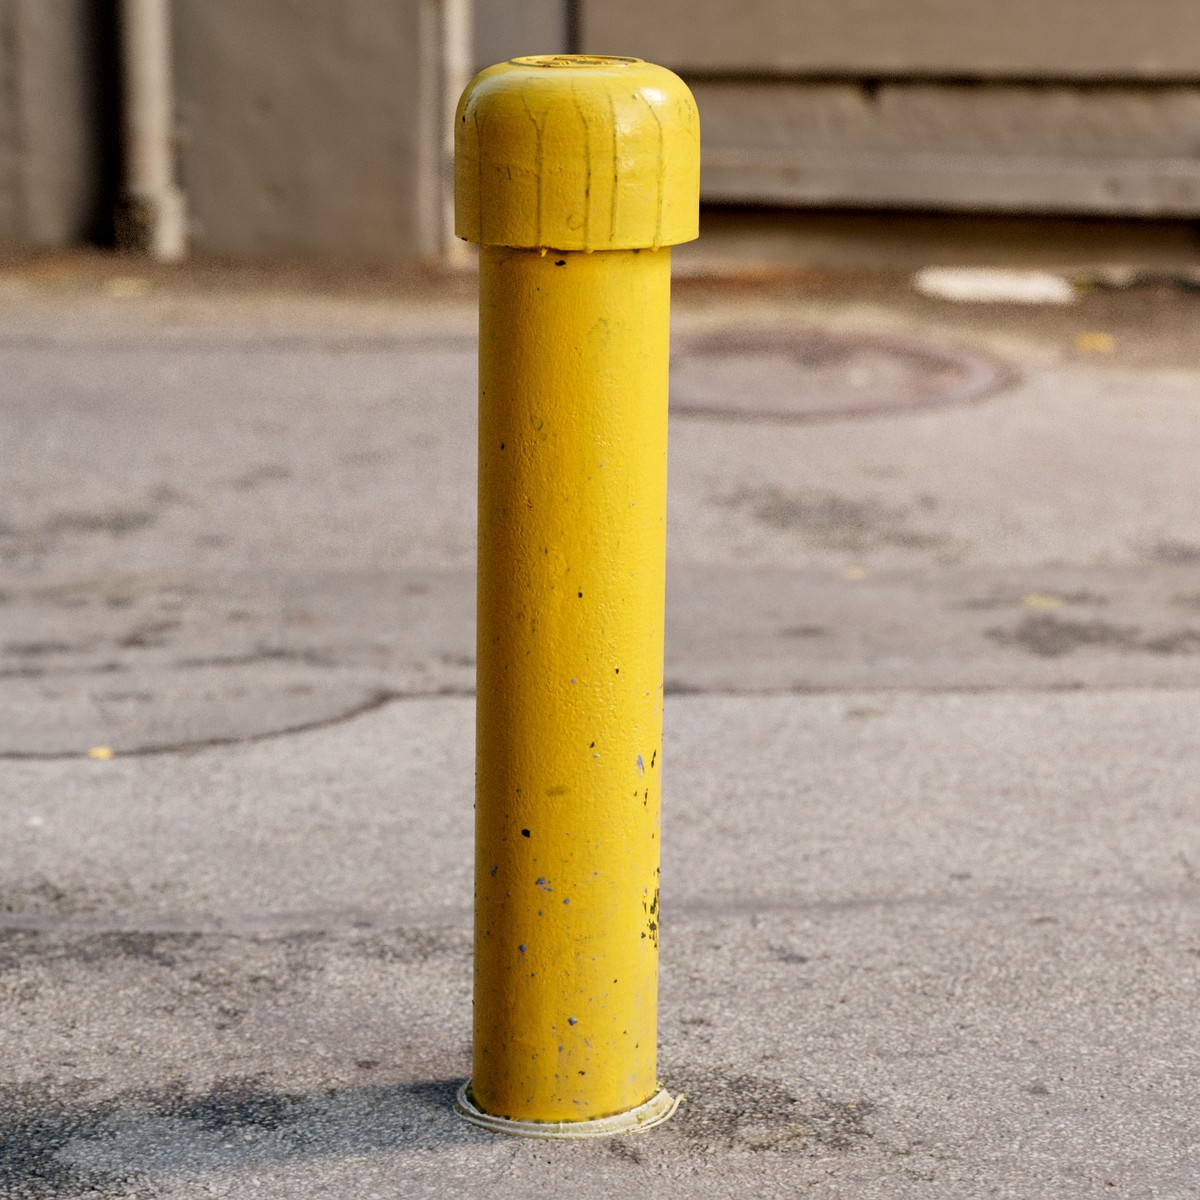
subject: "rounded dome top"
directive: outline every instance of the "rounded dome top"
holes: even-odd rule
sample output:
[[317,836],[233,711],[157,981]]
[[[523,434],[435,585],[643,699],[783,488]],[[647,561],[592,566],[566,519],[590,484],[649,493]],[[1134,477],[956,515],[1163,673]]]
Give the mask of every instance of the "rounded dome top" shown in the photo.
[[584,251],[659,247],[688,241],[698,236],[699,174],[699,122],[695,103],[686,85],[670,71],[635,58],[582,55],[549,55],[519,58],[487,68],[474,78],[461,97],[455,119],[455,226],[458,237],[490,245]]

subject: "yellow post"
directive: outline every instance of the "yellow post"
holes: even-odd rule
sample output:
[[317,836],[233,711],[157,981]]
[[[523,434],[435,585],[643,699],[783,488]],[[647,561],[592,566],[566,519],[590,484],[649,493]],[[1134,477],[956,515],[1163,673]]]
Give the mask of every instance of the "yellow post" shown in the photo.
[[656,1077],[657,971],[670,246],[698,235],[699,123],[691,93],[673,73],[632,58],[549,56],[514,60],[482,71],[465,91],[456,116],[456,225],[459,236],[481,243],[474,1076],[459,1094],[459,1113],[493,1130],[551,1137],[593,1136],[653,1125],[674,1109]]

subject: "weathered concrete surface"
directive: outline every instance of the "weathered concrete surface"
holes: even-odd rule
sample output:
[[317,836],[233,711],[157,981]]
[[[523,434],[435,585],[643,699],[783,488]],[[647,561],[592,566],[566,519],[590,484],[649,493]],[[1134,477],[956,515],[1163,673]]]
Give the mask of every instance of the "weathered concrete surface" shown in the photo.
[[[87,578],[36,584],[6,578],[0,653],[0,755],[39,757],[76,754],[101,744],[129,753],[254,737],[341,720],[395,698],[471,693],[474,675],[474,580],[470,571],[413,569],[390,572],[259,573],[202,577],[182,572]],[[1171,564],[1154,571],[1044,568],[891,572],[860,579],[831,571],[687,564],[673,566],[669,579],[667,692],[756,693],[870,688],[884,691],[993,690],[1016,687],[1069,690],[1093,686],[1189,688],[1195,685],[1200,651],[1200,595],[1195,567]]]
[[[673,425],[661,1077],[690,1098],[670,1125],[634,1140],[548,1148],[470,1131],[448,1113],[453,1089],[469,1069],[473,427],[470,305],[449,290],[344,296],[218,286],[219,278],[140,281],[70,264],[0,279],[0,434],[5,472],[0,590],[0,1195],[22,1197],[581,1195],[919,1197],[1195,1194],[1200,899],[1195,712],[1200,682],[1200,553],[1195,534],[1199,370],[1192,296],[1094,297],[1067,315],[970,314],[848,279],[754,295],[681,289],[680,335],[756,319],[954,338],[1002,354],[1022,381],[984,403],[888,418],[773,427],[683,419]],[[1117,332],[1113,358],[1082,355],[1072,338],[1089,327]]]
[[[130,300],[127,309],[42,296],[43,317],[16,313],[0,359],[9,387],[2,413],[8,492],[0,530],[1,753],[38,755],[79,752],[102,743],[127,751],[253,736],[340,718],[391,697],[469,691],[473,672],[474,355],[469,310],[360,312],[329,306],[325,322],[293,300],[289,315],[243,297],[221,312],[184,295]],[[1196,376],[1180,366],[1153,374],[1015,346],[1011,337],[996,347],[1024,368],[1024,379],[989,402],[879,418],[786,425],[678,416],[672,427],[668,681],[674,690],[1190,686],[1200,660],[1200,549],[1195,522],[1200,503]],[[730,328],[746,318],[778,329],[790,320],[786,304],[751,313],[702,305],[682,308],[678,344],[685,360],[688,333]],[[894,327],[902,315],[834,304],[823,320],[841,328]]]
[[471,701],[457,698],[403,701],[337,728],[251,745],[124,761],[9,764],[3,822],[2,972],[7,1040],[0,1117],[9,1195],[193,1196],[438,1195],[448,1186],[504,1196],[620,1193],[877,1196],[1189,1195],[1194,1187],[1200,907],[1192,798],[1199,768],[1192,695],[1106,692],[1087,695],[680,697],[671,706],[665,859],[662,1078],[690,1096],[681,1116],[657,1134],[609,1144],[548,1149],[468,1132],[448,1113],[453,1084],[468,1071]]

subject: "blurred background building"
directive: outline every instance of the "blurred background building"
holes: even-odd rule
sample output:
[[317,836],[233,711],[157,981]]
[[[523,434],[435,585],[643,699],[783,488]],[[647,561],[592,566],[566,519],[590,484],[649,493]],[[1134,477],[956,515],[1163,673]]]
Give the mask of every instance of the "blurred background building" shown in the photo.
[[[165,105],[164,150],[184,207],[188,244],[196,253],[234,259],[315,257],[395,263],[437,260],[450,248],[448,147],[453,101],[473,69],[521,53],[573,52],[633,54],[676,68],[696,91],[704,128],[703,199],[751,229],[802,219],[914,214],[961,230],[964,219],[1076,222],[1191,231],[1200,213],[1200,6],[1193,0],[836,0],[245,0],[0,0],[0,245],[25,248],[114,243],[120,233],[140,137],[137,111],[147,103]],[[165,37],[130,38],[130,29],[157,9],[166,15]]]

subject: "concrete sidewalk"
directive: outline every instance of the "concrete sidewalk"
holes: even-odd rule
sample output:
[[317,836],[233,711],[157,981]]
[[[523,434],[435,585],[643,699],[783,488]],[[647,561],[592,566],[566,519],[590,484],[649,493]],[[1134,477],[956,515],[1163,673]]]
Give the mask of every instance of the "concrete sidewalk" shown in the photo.
[[[172,276],[130,281],[112,266],[53,275],[31,268],[0,278],[0,435],[5,479],[0,554],[0,1196],[25,1197],[476,1196],[1193,1197],[1200,1186],[1200,736],[1200,352],[1183,336],[1157,354],[1160,331],[1196,323],[1200,299],[1161,293],[1092,296],[1061,313],[955,309],[911,297],[899,281],[828,279],[760,288],[681,288],[679,334],[750,325],[898,333],[998,354],[1019,378],[982,404],[786,426],[685,418],[673,421],[660,1076],[688,1099],[671,1123],[637,1138],[555,1146],[485,1135],[451,1116],[452,1093],[469,1069],[472,730],[473,326],[471,302],[455,289],[360,297]],[[1076,333],[1114,331],[1115,355],[1079,352]]]

